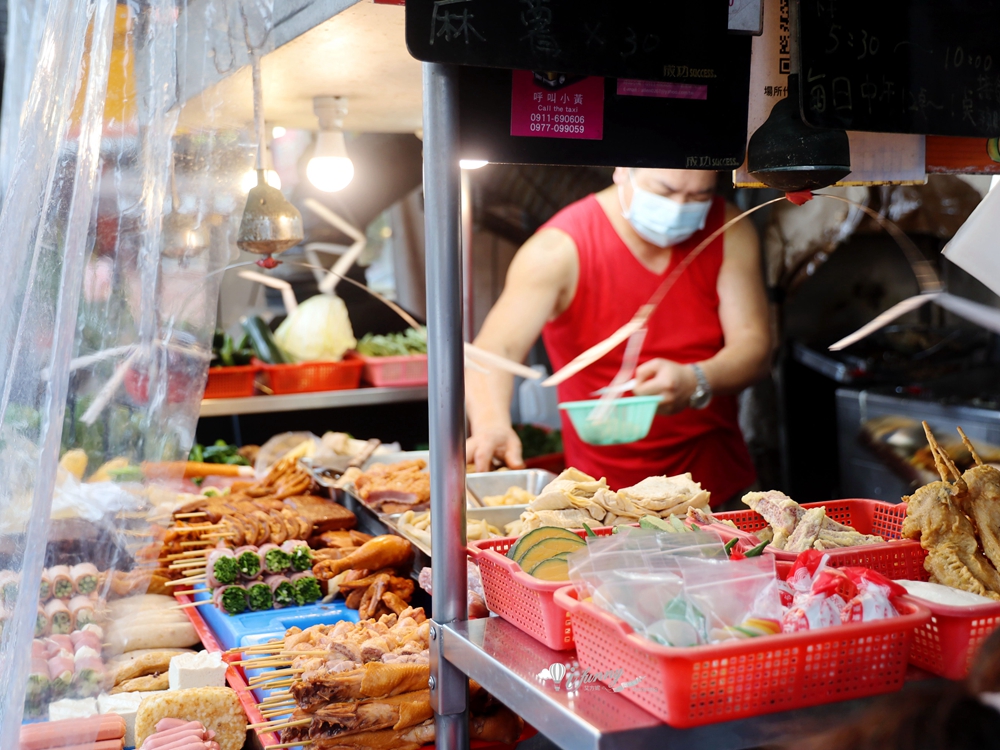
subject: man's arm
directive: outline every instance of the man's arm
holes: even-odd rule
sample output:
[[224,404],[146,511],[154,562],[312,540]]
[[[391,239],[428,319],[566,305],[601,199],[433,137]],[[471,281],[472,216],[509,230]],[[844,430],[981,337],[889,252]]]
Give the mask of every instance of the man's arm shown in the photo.
[[[731,227],[725,234],[724,257],[717,283],[719,298],[719,314],[724,336],[724,347],[713,357],[700,363],[714,395],[737,393],[765,375],[770,363],[770,335],[768,309],[761,272],[759,242],[753,225],[746,219]],[[685,409],[698,384],[692,368],[665,360],[651,360],[638,367],[636,373],[639,383],[635,389],[635,394],[662,394],[665,399],[660,411],[674,413]],[[727,205],[727,221],[739,214],[736,208]]]
[[[503,292],[487,317],[474,343],[478,347],[517,362],[523,362],[547,321],[564,311],[572,300],[578,278],[578,263],[575,245],[570,237],[560,230],[547,229],[536,234],[518,251],[509,268]],[[471,432],[467,445],[468,461],[474,461],[478,471],[488,471],[492,457],[502,458],[511,468],[522,467],[520,442],[511,427],[510,408],[513,386],[513,375],[493,368],[487,375],[468,368],[466,372],[466,400]]]

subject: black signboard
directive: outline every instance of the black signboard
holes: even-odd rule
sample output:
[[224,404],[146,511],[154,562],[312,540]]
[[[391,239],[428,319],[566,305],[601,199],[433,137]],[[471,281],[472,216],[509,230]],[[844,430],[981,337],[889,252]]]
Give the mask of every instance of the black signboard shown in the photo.
[[801,43],[801,93],[803,116],[811,125],[854,130],[994,138],[1000,131],[1000,0],[802,0],[800,15]]
[[727,37],[729,0],[661,0],[627,3],[604,0],[406,0],[406,43],[411,55],[422,61],[465,65],[567,72],[575,74],[657,79],[665,77],[668,68],[702,71],[707,76],[714,67]]
[[[714,69],[717,75],[707,83],[689,78],[686,83],[605,78],[597,133],[594,122],[595,113],[586,98],[595,83],[600,94],[602,81],[572,77],[553,80],[543,74],[488,68],[466,67],[459,68],[460,156],[500,163],[712,169],[729,170],[741,165],[746,149],[751,38],[730,36]],[[524,86],[532,87],[527,100],[538,104],[524,112]],[[576,91],[587,91],[575,107]],[[512,102],[512,96],[520,85],[519,99]]]

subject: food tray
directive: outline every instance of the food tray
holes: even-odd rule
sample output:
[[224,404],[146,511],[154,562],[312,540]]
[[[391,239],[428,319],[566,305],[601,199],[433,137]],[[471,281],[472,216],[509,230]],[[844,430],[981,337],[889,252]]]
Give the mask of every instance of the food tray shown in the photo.
[[554,473],[541,469],[519,469],[492,472],[474,473],[466,474],[466,486],[480,498],[505,494],[510,487],[516,486],[534,495],[538,495],[544,487],[557,477]]
[[[502,531],[505,525],[519,519],[520,515],[529,506],[523,505],[514,505],[483,508],[467,508],[467,520],[485,520]],[[431,557],[431,549],[421,540],[409,534],[399,523],[403,513],[396,513],[382,516],[382,520],[391,531],[403,537],[409,541],[429,558]]]
[[[479,565],[487,608],[553,650],[565,650],[574,648],[574,640],[567,609],[554,601],[554,593],[565,586],[565,582],[548,582],[539,580],[529,575],[505,555],[517,541],[516,536],[470,543],[467,554]],[[599,537],[612,534],[612,526],[593,529]],[[587,537],[583,530],[575,532],[582,538]]]
[[897,691],[903,685],[915,629],[922,628],[930,618],[930,611],[912,598],[901,597],[894,602],[901,616],[891,619],[687,648],[663,647],[636,634],[624,621],[587,602],[579,602],[574,587],[565,585],[555,593],[556,606],[570,611],[579,665],[591,674],[620,671],[620,679],[601,682],[631,686],[621,690],[622,695],[671,726],[685,728]]
[[[242,613],[234,616],[227,615],[211,604],[188,609],[195,609],[211,630],[221,647],[226,650],[245,644],[248,637],[257,636],[266,638],[281,637],[292,626],[304,629],[317,624],[328,624],[347,619],[357,622],[358,618],[357,610],[348,609],[341,598],[328,603],[317,602],[309,605]],[[193,591],[194,601],[203,601],[211,598],[206,589],[200,586]]]
[[253,364],[243,366],[221,367],[213,367],[208,369],[208,377],[203,398],[208,399],[247,397],[253,396],[255,392],[255,379],[259,368]]
[[960,680],[965,677],[983,641],[991,635],[1000,625],[1000,601],[971,606],[950,606],[922,600],[919,601],[930,610],[931,616],[929,621],[916,630],[910,661],[913,665],[948,679]]
[[[237,672],[236,679],[229,682],[240,697],[246,711],[249,724],[257,724],[269,720],[279,720],[283,718],[289,718],[290,714],[264,719],[257,704],[270,694],[271,691],[248,687],[247,680],[250,676],[263,673],[268,670],[260,670],[249,667],[245,669],[230,666],[230,672]],[[514,750],[518,744],[535,735],[538,731],[526,724],[517,744],[507,744],[479,741],[472,741],[469,746],[471,750]],[[277,733],[258,733],[262,747],[281,743]],[[267,641],[270,637],[254,637],[247,639],[246,645],[253,645]],[[435,745],[425,745],[421,750],[434,750]]]
[[376,387],[393,387],[426,386],[428,382],[428,359],[426,354],[377,357],[362,356],[364,367],[362,377],[365,382]]
[[271,392],[276,395],[311,392],[357,389],[360,384],[364,363],[359,357],[348,355],[341,361],[324,361],[271,365],[263,363],[257,364]]
[[[924,568],[925,552],[918,541],[901,539],[902,524],[906,516],[906,505],[867,499],[845,499],[818,503],[802,504],[803,508],[826,506],[827,516],[864,534],[875,534],[891,540],[885,543],[850,547],[827,551],[830,565],[834,567],[858,566],[870,568],[892,579],[927,581],[930,576]],[[715,519],[732,521],[742,531],[752,534],[768,525],[761,515],[752,510],[715,513]],[[798,554],[768,547],[764,550],[782,561],[794,561]],[[728,540],[738,535],[723,525],[715,524],[711,528]],[[757,541],[743,537],[737,546],[743,550],[755,545]]]

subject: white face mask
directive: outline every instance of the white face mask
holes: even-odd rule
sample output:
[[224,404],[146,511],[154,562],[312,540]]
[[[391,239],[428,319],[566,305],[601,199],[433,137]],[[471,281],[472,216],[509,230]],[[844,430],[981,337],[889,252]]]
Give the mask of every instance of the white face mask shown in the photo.
[[623,208],[623,215],[642,238],[651,243],[660,247],[669,247],[684,241],[704,227],[713,201],[703,201],[680,203],[672,199],[638,188],[633,185],[633,197],[628,211]]

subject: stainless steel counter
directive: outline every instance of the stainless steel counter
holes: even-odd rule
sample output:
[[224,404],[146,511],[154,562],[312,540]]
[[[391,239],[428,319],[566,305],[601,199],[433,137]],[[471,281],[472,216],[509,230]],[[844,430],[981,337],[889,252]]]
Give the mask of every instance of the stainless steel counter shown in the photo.
[[596,683],[587,683],[577,692],[566,692],[565,680],[557,690],[552,680],[543,678],[540,673],[554,663],[561,663],[572,669],[575,659],[575,651],[552,651],[498,616],[446,625],[443,634],[443,656],[564,750],[668,750],[673,747],[688,750],[738,750],[780,741],[793,741],[843,721],[872,703],[870,699],[854,700],[684,730],[676,729],[664,724],[619,694],[613,693]]

